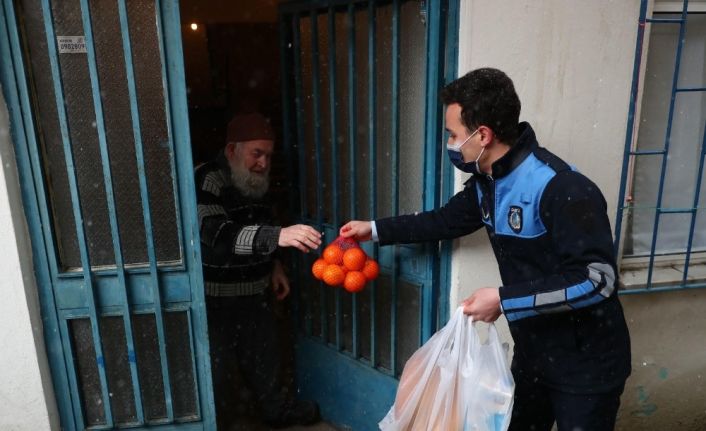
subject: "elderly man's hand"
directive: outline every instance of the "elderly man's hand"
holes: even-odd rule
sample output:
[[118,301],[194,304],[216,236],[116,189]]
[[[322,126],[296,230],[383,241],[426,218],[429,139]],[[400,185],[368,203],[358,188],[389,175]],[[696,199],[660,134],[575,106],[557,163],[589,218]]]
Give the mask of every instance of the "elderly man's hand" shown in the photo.
[[290,287],[288,278],[280,261],[275,259],[273,263],[273,270],[271,278],[272,283],[272,287],[275,293],[276,299],[280,301],[287,297],[290,291]]
[[347,222],[340,230],[339,234],[344,237],[348,238],[352,237],[358,241],[369,241],[372,237],[372,225],[370,221],[362,221],[355,220]]
[[321,238],[322,234],[310,226],[306,225],[299,224],[287,227],[281,229],[278,244],[281,247],[295,247],[303,252],[307,253],[311,250],[317,249],[321,244]]

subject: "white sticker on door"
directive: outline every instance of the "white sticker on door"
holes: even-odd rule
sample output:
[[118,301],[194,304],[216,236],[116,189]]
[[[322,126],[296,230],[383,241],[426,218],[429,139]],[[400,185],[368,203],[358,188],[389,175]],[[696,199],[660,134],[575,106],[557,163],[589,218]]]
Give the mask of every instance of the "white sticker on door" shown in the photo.
[[57,38],[59,49],[59,53],[67,53],[71,54],[80,53],[86,53],[85,36],[57,36]]

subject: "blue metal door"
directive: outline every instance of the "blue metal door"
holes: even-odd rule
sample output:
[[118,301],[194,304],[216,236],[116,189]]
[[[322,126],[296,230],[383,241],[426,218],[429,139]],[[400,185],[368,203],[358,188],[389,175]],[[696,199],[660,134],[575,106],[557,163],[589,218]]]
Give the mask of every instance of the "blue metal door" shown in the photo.
[[119,427],[196,430],[215,428],[190,145],[189,139],[178,2],[170,0],[120,0],[90,3],[86,0],[1,0],[0,5],[0,75],[9,108],[25,208],[30,230],[47,348],[63,430],[108,429]]
[[[347,220],[376,218],[434,208],[450,192],[448,163],[442,163],[442,131],[438,91],[446,78],[455,75],[455,49],[444,50],[446,31],[454,35],[456,3],[440,1],[389,1],[323,0],[289,2],[280,6],[280,21],[285,141],[291,165],[293,208],[298,208],[299,220],[323,230],[327,243],[336,238],[339,227]],[[445,320],[447,291],[442,266],[448,262],[447,244],[382,247],[365,244],[366,252],[377,259],[382,269],[380,278],[357,295],[317,282],[308,270],[316,256],[305,256],[299,259],[299,293],[296,313],[300,335],[297,350],[298,382],[303,395],[319,401],[325,419],[354,430],[373,430],[393,403],[398,378],[407,359],[436,330],[438,319]]]

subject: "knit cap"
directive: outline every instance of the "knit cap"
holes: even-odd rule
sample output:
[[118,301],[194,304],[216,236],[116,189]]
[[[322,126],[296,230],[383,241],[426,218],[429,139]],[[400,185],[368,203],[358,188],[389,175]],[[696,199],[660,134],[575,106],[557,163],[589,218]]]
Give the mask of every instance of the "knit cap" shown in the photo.
[[255,140],[275,140],[275,134],[268,120],[261,113],[251,113],[247,114],[239,114],[234,116],[228,124],[227,129],[227,142],[243,142]]

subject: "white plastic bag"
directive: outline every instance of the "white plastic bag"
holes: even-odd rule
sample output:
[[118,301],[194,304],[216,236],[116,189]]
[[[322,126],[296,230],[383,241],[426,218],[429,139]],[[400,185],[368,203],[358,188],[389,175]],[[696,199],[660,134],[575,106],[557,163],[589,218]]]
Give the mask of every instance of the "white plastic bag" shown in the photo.
[[412,355],[404,367],[394,404],[379,426],[382,431],[423,431],[427,430],[452,431],[506,431],[509,425],[514,389],[514,383],[495,326],[490,324],[487,343],[481,343],[474,324],[464,314],[460,306],[449,322],[426,343]]
[[[506,431],[509,427],[512,410],[514,394],[514,381],[507,362],[507,357],[494,324],[489,324],[488,329],[488,338],[486,342],[479,345],[473,357],[474,375],[473,381],[466,388],[465,402],[466,414],[462,430],[487,431]],[[472,336],[478,343],[478,336],[473,325],[469,325]]]

